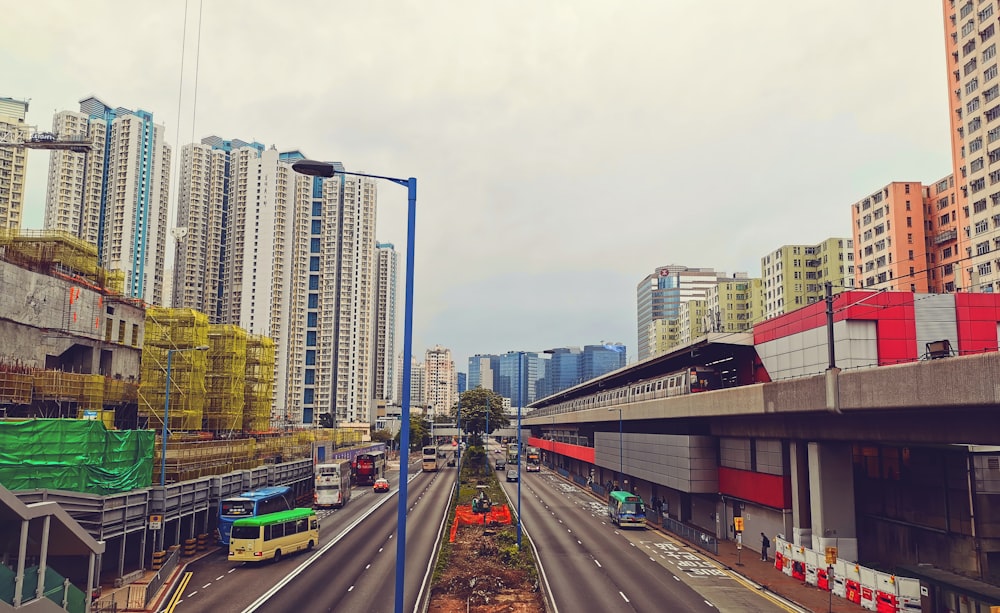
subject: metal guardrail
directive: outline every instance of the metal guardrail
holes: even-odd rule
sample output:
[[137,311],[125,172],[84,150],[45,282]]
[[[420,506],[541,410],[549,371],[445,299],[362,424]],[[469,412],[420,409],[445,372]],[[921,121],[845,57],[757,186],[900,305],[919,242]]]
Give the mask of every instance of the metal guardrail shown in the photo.
[[647,518],[657,523],[664,529],[677,535],[687,541],[697,545],[707,550],[716,555],[718,554],[718,542],[715,536],[691,526],[668,517],[663,517],[657,522],[655,516],[651,519],[647,513]]
[[181,548],[179,547],[169,553],[166,559],[160,569],[146,585],[146,589],[142,606],[145,607],[156,594],[165,582],[171,575],[179,562],[181,552]]

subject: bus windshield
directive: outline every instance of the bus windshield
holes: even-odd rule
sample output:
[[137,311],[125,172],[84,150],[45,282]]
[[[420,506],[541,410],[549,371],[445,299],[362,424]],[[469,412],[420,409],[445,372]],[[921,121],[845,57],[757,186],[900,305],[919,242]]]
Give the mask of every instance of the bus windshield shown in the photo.
[[627,514],[644,514],[644,509],[642,503],[632,502],[626,502],[621,504],[621,512]]
[[221,503],[221,515],[244,516],[248,516],[253,515],[254,507],[254,501],[248,500],[226,500]]

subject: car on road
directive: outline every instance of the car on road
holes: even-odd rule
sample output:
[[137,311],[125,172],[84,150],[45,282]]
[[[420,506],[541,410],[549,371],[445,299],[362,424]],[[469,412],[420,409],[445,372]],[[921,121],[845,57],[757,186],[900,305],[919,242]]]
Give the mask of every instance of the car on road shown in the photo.
[[383,478],[378,478],[374,483],[373,488],[373,492],[377,493],[381,492],[386,493],[390,490],[390,485],[387,479]]
[[518,470],[514,469],[509,469],[506,474],[506,480],[509,482],[514,482],[518,481]]
[[495,470],[503,470],[506,468],[506,464],[504,460],[502,459],[497,459],[495,462]]

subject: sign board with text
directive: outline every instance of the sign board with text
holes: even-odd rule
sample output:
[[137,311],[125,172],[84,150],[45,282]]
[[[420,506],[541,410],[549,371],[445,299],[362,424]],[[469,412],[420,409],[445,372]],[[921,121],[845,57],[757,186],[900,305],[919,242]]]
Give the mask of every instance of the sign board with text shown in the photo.
[[735,532],[739,533],[744,530],[744,517],[734,517],[733,519]]
[[838,547],[825,547],[825,560],[827,565],[831,565],[836,563],[838,554]]
[[148,526],[150,530],[157,530],[161,529],[162,525],[162,515],[158,514],[151,514],[149,518]]

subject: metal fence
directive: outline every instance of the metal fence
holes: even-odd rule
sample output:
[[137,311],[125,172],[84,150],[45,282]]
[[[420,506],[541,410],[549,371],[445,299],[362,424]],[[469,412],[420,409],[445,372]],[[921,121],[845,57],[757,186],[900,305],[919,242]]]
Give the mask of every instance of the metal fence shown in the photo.
[[689,525],[680,522],[665,516],[656,519],[654,512],[647,513],[647,518],[661,525],[663,529],[675,534],[687,541],[697,545],[702,548],[707,550],[714,554],[718,555],[718,541],[714,535]]
[[[167,557],[161,567],[157,574],[152,577],[145,587],[144,601],[141,605],[143,609],[156,594],[165,582],[171,575],[178,564],[180,557],[181,549],[178,547],[168,553]],[[132,604],[130,601],[130,608]]]

